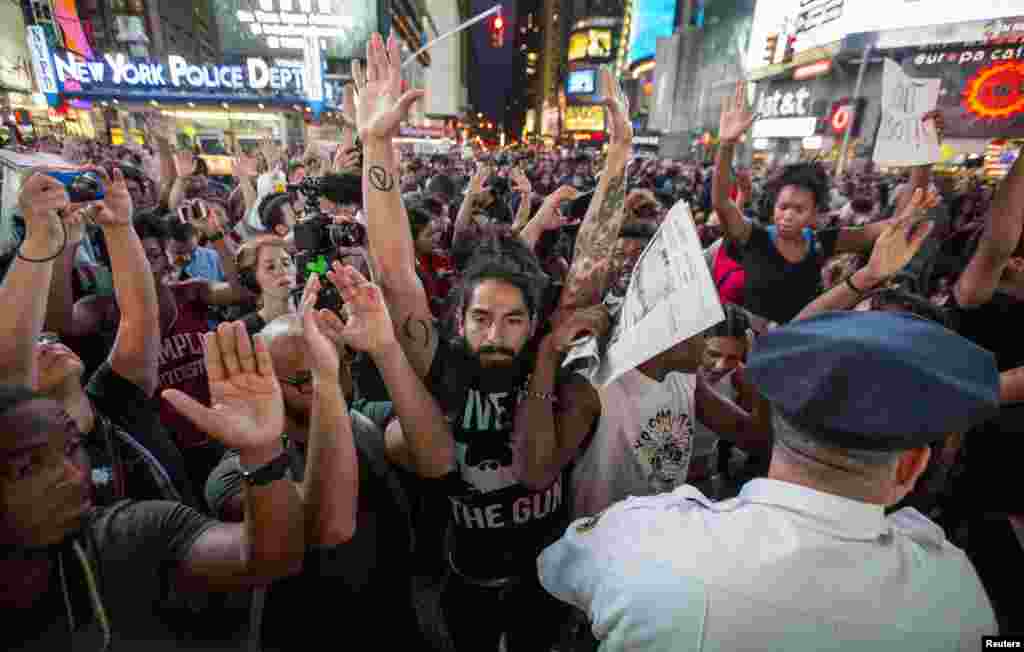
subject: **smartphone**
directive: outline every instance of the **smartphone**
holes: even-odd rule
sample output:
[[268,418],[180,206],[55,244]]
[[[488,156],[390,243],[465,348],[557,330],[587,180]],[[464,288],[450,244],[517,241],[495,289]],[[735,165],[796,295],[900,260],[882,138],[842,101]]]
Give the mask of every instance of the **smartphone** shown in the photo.
[[81,203],[102,200],[105,196],[105,191],[101,177],[94,171],[89,170],[85,171],[48,171],[47,174],[61,182],[66,187],[70,203]]

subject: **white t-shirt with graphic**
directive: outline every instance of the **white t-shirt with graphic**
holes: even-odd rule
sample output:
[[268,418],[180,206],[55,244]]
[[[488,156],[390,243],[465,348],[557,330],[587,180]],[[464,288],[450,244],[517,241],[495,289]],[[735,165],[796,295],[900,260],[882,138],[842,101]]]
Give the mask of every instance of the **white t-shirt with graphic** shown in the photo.
[[695,448],[694,430],[696,376],[672,371],[660,384],[634,368],[606,387],[594,386],[601,400],[601,417],[591,443],[577,461],[572,477],[573,489],[573,519],[592,515],[629,496],[646,496],[674,490],[686,482],[688,470]]

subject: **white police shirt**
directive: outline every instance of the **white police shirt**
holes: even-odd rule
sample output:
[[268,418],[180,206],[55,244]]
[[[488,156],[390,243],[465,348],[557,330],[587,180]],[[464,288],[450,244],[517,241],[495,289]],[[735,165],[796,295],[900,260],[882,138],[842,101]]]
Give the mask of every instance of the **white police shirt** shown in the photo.
[[745,485],[737,498],[715,504],[689,484],[665,495],[626,499],[599,516],[575,521],[560,540],[544,550],[537,561],[541,582],[552,595],[585,611],[604,652],[624,650],[658,652],[752,650],[888,652],[898,650],[978,650],[983,636],[997,633],[994,613],[975,571],[963,552],[947,541],[941,529],[914,509],[903,509],[886,517],[881,507],[779,481],[758,478]]

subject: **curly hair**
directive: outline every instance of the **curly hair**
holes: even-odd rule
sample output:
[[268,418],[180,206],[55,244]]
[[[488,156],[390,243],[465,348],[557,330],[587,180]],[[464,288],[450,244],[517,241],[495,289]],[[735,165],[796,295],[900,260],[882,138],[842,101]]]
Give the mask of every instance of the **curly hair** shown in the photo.
[[[463,313],[470,303],[474,292],[481,282],[488,280],[499,280],[515,286],[520,289],[531,317],[536,317],[549,280],[539,259],[526,243],[512,232],[507,225],[495,225],[483,228],[479,238],[468,244],[463,244],[459,253],[453,252],[453,258],[457,269],[463,270],[461,285],[459,311]],[[466,250],[471,244],[471,251]]]
[[785,166],[778,175],[771,179],[767,185],[768,192],[775,203],[781,190],[787,186],[794,186],[809,191],[814,195],[816,208],[820,209],[828,205],[830,185],[828,174],[819,163],[802,162]]

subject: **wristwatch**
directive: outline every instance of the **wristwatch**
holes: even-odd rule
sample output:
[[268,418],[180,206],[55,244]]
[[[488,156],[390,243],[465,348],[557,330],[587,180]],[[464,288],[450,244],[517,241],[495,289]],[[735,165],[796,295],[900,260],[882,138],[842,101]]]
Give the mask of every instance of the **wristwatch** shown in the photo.
[[277,480],[283,479],[290,467],[291,458],[286,448],[277,458],[272,461],[253,470],[243,470],[243,479],[250,486],[265,486]]

